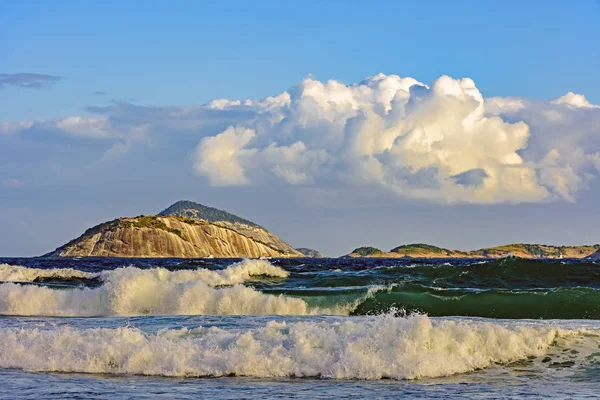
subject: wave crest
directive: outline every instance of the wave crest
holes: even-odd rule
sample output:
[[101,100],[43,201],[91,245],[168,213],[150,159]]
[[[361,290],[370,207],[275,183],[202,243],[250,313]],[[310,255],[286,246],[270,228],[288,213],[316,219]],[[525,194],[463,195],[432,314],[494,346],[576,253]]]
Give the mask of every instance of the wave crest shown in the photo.
[[181,270],[171,271],[164,268],[142,269],[132,266],[119,268],[98,273],[91,273],[69,268],[44,269],[5,264],[0,264],[0,281],[9,282],[33,282],[37,280],[46,278],[73,279],[89,279],[100,277],[104,280],[116,280],[125,275],[136,273],[141,274],[154,274],[157,279],[179,283],[200,280],[211,286],[222,286],[238,284],[252,279],[256,276],[266,276],[284,278],[289,277],[289,272],[264,260],[251,260],[247,259],[240,262],[235,263],[222,270],[199,269],[195,270]]
[[251,288],[240,285],[219,289],[213,288],[200,281],[179,284],[175,283],[163,283],[151,279],[135,280],[119,281],[115,285],[107,284],[95,289],[57,290],[36,286],[26,286],[10,283],[0,285],[0,315],[86,317],[101,316],[168,315],[307,315],[318,310],[309,311],[307,303],[300,299],[264,294]]
[[75,278],[82,279],[89,279],[99,276],[95,274],[81,271],[70,268],[46,269],[30,268],[22,266],[5,264],[0,264],[0,281],[9,282],[33,282],[37,280],[46,278],[47,279],[55,278],[64,279],[71,279]]
[[243,330],[223,330],[216,327],[159,331],[153,335],[131,327],[112,329],[76,329],[64,326],[51,330],[0,328],[0,367],[40,371],[129,374],[176,376],[220,376],[233,375],[257,377],[318,377],[338,379],[411,379],[446,376],[488,367],[497,363],[508,363],[530,357],[541,357],[558,336],[575,334],[545,326],[508,326],[472,321],[433,320],[423,315],[395,318],[387,316],[331,322],[270,322],[262,327]]
[[281,278],[288,278],[289,272],[264,260],[245,260],[233,264],[224,269],[220,270],[199,269],[195,270],[181,270],[171,271],[164,268],[141,269],[136,267],[126,267],[108,271],[101,272],[101,279],[106,282],[117,282],[121,280],[125,280],[135,276],[139,278],[145,277],[167,283],[184,283],[196,281],[202,281],[207,285],[212,287],[221,286],[228,286],[243,283],[253,279],[258,276],[265,276]]
[[[290,273],[263,260],[246,260],[230,266],[223,270],[214,271],[205,269],[170,271],[163,268],[141,269],[134,267],[127,267],[101,273],[102,286],[94,289],[56,290],[46,287],[32,286],[7,283],[0,285],[0,314],[8,315],[49,316],[120,316],[143,315],[264,315],[268,314],[295,315],[309,314],[307,303],[300,299],[265,294],[240,284],[260,275],[285,278]],[[29,272],[29,277],[40,276],[42,272],[51,272],[56,270],[34,270]],[[234,285],[218,289],[215,286]]]

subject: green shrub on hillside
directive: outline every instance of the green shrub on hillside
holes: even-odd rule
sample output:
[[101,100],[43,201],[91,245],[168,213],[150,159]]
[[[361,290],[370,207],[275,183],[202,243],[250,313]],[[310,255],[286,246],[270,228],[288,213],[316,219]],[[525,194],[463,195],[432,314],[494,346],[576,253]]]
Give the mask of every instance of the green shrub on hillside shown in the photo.
[[380,249],[373,247],[359,247],[352,251],[352,253],[361,255],[362,256],[372,255],[377,254],[383,253]]
[[182,231],[178,229],[170,228],[156,217],[154,216],[145,216],[140,216],[134,218],[136,219],[127,220],[127,224],[131,227],[138,228],[145,228],[160,229],[174,234],[178,236],[182,239],[187,241],[187,239],[184,235]]

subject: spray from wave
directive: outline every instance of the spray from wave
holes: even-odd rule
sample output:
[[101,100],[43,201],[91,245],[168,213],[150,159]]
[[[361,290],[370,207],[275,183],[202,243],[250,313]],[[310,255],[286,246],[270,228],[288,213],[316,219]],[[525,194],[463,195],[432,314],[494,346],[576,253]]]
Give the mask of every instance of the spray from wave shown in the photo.
[[155,333],[146,333],[136,328],[126,327],[115,329],[77,329],[63,326],[52,330],[0,328],[0,367],[40,371],[206,377],[232,375],[258,377],[315,377],[339,379],[411,379],[446,376],[545,355],[558,339],[582,333],[556,329],[550,326],[530,325],[503,325],[473,321],[433,320],[426,316],[416,314],[405,318],[395,318],[388,315],[333,322],[301,322],[291,323],[271,321],[262,327],[238,330],[224,330],[216,327],[159,331]]

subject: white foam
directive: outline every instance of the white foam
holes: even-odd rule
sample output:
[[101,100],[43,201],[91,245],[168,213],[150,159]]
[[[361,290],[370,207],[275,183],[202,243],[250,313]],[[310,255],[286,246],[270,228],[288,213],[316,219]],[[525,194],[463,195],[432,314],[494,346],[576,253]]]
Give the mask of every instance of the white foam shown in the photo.
[[264,260],[245,260],[233,264],[222,270],[196,269],[198,270],[182,270],[170,271],[164,268],[142,269],[134,267],[128,267],[102,272],[101,278],[106,281],[115,281],[132,274],[136,274],[137,276],[152,275],[152,279],[170,283],[183,283],[197,281],[201,281],[210,286],[223,286],[239,284],[253,279],[257,276],[266,276],[284,278],[289,277],[289,272]]
[[109,282],[98,288],[93,289],[59,290],[36,286],[26,286],[10,283],[0,285],[0,314],[7,315],[42,316],[74,316],[79,317],[102,316],[168,315],[305,315],[310,313],[304,300],[282,296],[267,295],[253,289],[240,285],[219,289],[213,288],[200,281],[181,283],[162,282],[151,276],[141,275]]
[[57,290],[46,287],[23,285],[8,283],[0,284],[0,314],[8,315],[49,316],[118,316],[141,315],[241,315],[288,314],[303,315],[309,313],[307,305],[303,300],[281,296],[266,295],[253,289],[237,284],[230,287],[216,289],[211,285],[222,285],[245,281],[256,275],[287,276],[287,272],[264,261],[254,260],[235,264],[222,271],[197,270],[193,271],[170,271],[160,268],[143,270],[132,266],[102,273],[104,283],[101,287],[92,289]]
[[0,264],[0,281],[9,282],[32,282],[40,278],[94,278],[99,276],[104,280],[116,279],[114,277],[128,274],[132,271],[142,271],[156,275],[156,279],[180,283],[200,280],[211,286],[217,286],[232,285],[254,279],[253,277],[262,275],[267,276],[285,278],[289,276],[288,272],[279,267],[275,266],[264,260],[245,260],[233,264],[222,270],[212,270],[206,269],[170,271],[164,268],[146,269],[142,270],[133,266],[120,268],[99,273],[89,273],[70,268],[50,269],[42,269],[6,264]]
[[39,371],[177,376],[216,376],[233,375],[257,377],[319,377],[339,379],[410,379],[445,376],[488,367],[497,363],[507,363],[530,357],[541,357],[557,337],[576,333],[554,329],[550,326],[510,326],[474,321],[432,320],[422,314],[403,318],[386,316],[331,322],[270,322],[263,327],[244,330],[223,330],[216,327],[159,331],[154,334],[145,333],[138,329],[127,327],[115,329],[76,329],[64,326],[50,330],[7,328],[0,329],[0,367]]
[[40,278],[81,278],[85,279],[95,277],[99,274],[88,273],[70,268],[50,269],[40,269],[14,265],[4,264],[0,264],[0,281],[9,282],[32,282]]

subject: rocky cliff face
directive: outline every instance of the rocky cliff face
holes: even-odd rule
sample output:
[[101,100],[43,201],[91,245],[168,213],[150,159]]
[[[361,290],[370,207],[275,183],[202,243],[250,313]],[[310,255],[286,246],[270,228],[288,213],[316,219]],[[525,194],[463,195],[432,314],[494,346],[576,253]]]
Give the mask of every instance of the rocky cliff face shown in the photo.
[[285,253],[293,254],[295,256],[301,256],[300,252],[299,252],[291,246],[272,233],[261,227],[246,224],[237,222],[234,223],[226,221],[213,222],[215,225],[234,231],[242,235],[252,239],[259,243],[261,243]]
[[74,257],[179,257],[183,258],[204,257],[301,257],[301,254],[269,232],[258,227],[224,221],[218,222],[209,222],[204,220],[174,216],[142,216],[134,218],[122,218],[102,224],[88,230],[80,237],[58,248],[45,256]]
[[293,254],[299,254],[296,250],[275,235],[259,225],[253,222],[222,210],[190,201],[179,201],[159,213],[158,216],[174,216],[181,217],[187,220],[202,220],[234,231],[242,235],[250,238],[286,253]]

